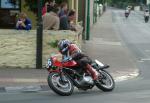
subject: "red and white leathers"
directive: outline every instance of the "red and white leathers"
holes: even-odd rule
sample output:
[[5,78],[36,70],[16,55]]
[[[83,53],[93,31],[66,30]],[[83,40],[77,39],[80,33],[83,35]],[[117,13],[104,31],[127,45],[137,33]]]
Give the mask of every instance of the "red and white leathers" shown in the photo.
[[68,51],[65,53],[68,53],[64,56],[68,56],[72,57],[72,59],[76,61],[80,67],[85,68],[83,69],[87,69],[85,70],[90,73],[93,79],[93,80],[97,80],[98,78],[99,73],[94,69],[92,67],[90,64],[91,62],[91,60],[87,55],[83,54],[76,44],[75,44],[72,43],[68,45]]

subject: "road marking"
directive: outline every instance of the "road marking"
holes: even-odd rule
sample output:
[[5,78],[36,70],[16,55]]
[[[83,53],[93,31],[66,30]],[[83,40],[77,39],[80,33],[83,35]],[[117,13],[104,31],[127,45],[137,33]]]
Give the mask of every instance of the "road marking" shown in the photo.
[[16,92],[21,91],[19,92],[23,91],[21,92],[25,91],[23,92],[28,92],[41,91],[42,90],[41,86],[27,86],[21,87],[17,86],[15,87],[5,87],[7,93],[8,92]]
[[106,45],[112,45],[117,46],[121,46],[121,43],[120,42],[116,42],[104,41],[100,41],[96,43],[97,45],[101,44]]
[[116,82],[119,82],[127,80],[133,78],[137,77],[139,74],[139,70],[135,70],[135,71],[126,75],[119,76],[115,78],[114,78]]
[[150,52],[150,50],[145,50],[145,52]]
[[20,83],[20,82],[24,83],[28,82],[29,83],[34,83],[43,82],[47,82],[47,80],[45,79],[32,79],[20,78],[21,79],[15,78],[10,79],[12,78],[2,78],[1,77],[0,82],[13,82]]
[[144,58],[139,61],[150,61],[150,58]]
[[140,60],[137,62],[143,63],[145,61]]
[[[92,43],[93,43],[97,45],[108,45],[121,46],[122,45],[121,42],[115,41],[107,41],[102,39],[104,38],[94,38],[92,39],[94,40],[89,42]],[[96,43],[94,42],[93,41],[98,41]]]

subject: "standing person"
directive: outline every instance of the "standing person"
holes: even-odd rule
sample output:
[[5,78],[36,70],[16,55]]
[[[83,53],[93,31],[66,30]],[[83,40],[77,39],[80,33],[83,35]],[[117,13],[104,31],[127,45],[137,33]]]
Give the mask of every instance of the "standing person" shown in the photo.
[[51,11],[55,4],[54,0],[49,0],[49,1],[45,3],[44,7],[42,9],[42,15],[44,15],[48,12]]
[[16,27],[17,30],[31,30],[32,26],[31,24],[31,20],[27,17],[26,13],[23,12],[19,14],[19,19],[17,20]]
[[67,15],[68,6],[66,2],[63,2],[60,7],[62,8],[60,8],[59,17],[65,16],[63,15]]
[[59,17],[58,16],[59,8],[55,5],[52,10],[52,11],[47,12],[44,16],[43,14],[43,29],[46,30],[58,30],[59,29],[60,21]]
[[75,21],[76,17],[76,12],[73,10],[72,10],[67,14],[69,15],[65,15],[61,17],[60,18],[60,30],[71,30],[76,31],[76,29],[72,24],[71,26],[71,22]]

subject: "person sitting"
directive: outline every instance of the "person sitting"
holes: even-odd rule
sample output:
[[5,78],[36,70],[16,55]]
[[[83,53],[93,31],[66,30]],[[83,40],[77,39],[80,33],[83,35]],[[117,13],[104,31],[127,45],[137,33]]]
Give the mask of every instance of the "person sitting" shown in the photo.
[[65,16],[60,17],[60,30],[71,30],[76,31],[76,28],[75,27],[71,25],[71,21],[72,23],[76,18],[76,12],[73,10],[71,10],[68,15],[63,15]]
[[26,13],[23,12],[19,14],[19,19],[17,20],[16,27],[17,30],[31,30],[32,26],[31,24],[31,20],[27,17]]
[[63,15],[67,15],[67,10],[68,8],[67,3],[63,2],[60,7],[62,8],[60,8],[59,17],[65,16]]
[[55,4],[54,0],[49,0],[49,1],[45,3],[44,7],[42,9],[42,15],[44,15],[48,12],[52,11],[53,7]]
[[59,17],[58,16],[59,8],[55,5],[52,10],[52,11],[47,13],[44,15],[43,16],[43,29],[46,30],[58,30],[59,29],[60,21]]

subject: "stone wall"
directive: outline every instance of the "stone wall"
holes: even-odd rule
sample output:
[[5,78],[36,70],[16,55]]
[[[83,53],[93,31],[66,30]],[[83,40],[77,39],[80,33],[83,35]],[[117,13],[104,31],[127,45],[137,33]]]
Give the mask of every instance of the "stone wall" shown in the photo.
[[[0,68],[8,67],[21,68],[35,68],[36,58],[36,30],[26,31],[8,30],[0,30]],[[80,34],[79,32],[65,31],[43,31],[43,66],[45,66],[45,64],[51,53],[58,53],[57,49],[50,46],[50,43],[53,41],[58,40],[64,38],[72,40],[78,44],[80,46],[81,36],[77,35]]]

